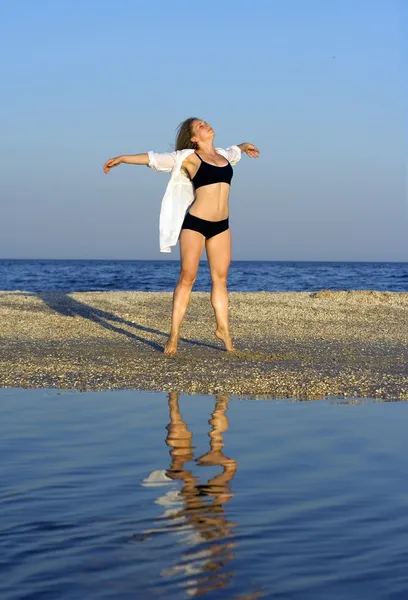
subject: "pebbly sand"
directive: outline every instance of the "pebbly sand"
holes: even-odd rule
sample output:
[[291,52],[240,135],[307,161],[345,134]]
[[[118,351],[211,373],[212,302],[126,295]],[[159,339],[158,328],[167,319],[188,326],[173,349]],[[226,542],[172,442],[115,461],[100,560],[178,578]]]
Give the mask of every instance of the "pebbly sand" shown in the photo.
[[85,391],[123,388],[208,394],[223,393],[258,397],[316,399],[331,396],[408,400],[408,293],[367,291],[349,291],[335,292],[323,290],[316,292],[230,292],[229,297],[231,330],[236,352],[228,353],[214,336],[215,320],[208,293],[193,292],[182,329],[178,355],[168,356],[162,354],[170,326],[172,292],[97,292],[63,293],[0,292],[0,387],[52,387]]

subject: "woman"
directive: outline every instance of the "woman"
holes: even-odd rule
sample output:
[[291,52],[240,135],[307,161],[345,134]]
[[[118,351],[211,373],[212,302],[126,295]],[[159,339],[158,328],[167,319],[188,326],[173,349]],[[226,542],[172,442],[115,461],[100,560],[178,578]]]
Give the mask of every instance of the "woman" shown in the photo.
[[227,277],[231,258],[231,233],[229,227],[229,211],[228,204],[231,180],[233,174],[232,165],[240,160],[242,152],[253,158],[259,157],[259,150],[252,144],[244,143],[224,149],[213,147],[215,133],[212,127],[203,120],[193,117],[181,123],[177,131],[176,152],[160,154],[152,152],[112,158],[105,163],[103,172],[108,173],[111,168],[122,163],[148,166],[158,171],[171,171],[172,175],[163,198],[160,216],[160,250],[167,253],[179,239],[181,267],[180,274],[173,296],[171,331],[164,350],[164,354],[176,354],[181,326],[190,298],[192,288],[195,281],[200,259],[205,246],[212,280],[211,302],[216,318],[216,337],[223,342],[227,351],[234,351],[229,328],[228,313]]

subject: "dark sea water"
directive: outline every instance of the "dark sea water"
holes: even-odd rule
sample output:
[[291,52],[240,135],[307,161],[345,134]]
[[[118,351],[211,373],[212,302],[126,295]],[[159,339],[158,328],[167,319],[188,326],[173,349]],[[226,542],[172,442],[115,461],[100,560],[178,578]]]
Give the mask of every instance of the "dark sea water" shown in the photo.
[[408,455],[406,449],[408,403],[330,399],[312,402],[257,400],[222,396],[208,397],[124,390],[87,393],[53,390],[4,389],[0,391],[0,596],[2,600],[106,600],[203,598],[236,600],[262,598],[301,600],[403,600],[408,598]]
[[[97,260],[0,260],[0,290],[43,291],[94,291],[117,290],[154,291],[172,291],[178,279],[180,264],[179,260],[139,261]],[[408,263],[332,262],[282,262],[260,261],[232,261],[229,273],[228,287],[230,291],[316,291],[321,289],[342,290],[359,290],[363,289],[393,291],[408,291]],[[198,291],[210,291],[211,281],[207,261],[202,261],[200,265],[197,278],[193,290]]]

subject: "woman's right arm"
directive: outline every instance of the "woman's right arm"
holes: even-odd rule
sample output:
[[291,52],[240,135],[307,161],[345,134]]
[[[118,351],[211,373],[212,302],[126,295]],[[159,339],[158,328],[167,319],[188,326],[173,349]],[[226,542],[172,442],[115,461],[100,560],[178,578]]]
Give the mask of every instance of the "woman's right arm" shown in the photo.
[[148,153],[140,153],[142,154],[128,155],[123,155],[113,158],[109,159],[105,164],[103,168],[104,172],[108,173],[110,169],[122,163],[128,164],[141,165],[149,165],[149,157]]
[[105,173],[108,173],[111,168],[119,164],[123,163],[139,165],[145,165],[157,171],[166,172],[171,172],[176,163],[177,155],[177,151],[166,153],[158,153],[151,151],[140,154],[119,156],[108,160],[105,164],[103,169]]

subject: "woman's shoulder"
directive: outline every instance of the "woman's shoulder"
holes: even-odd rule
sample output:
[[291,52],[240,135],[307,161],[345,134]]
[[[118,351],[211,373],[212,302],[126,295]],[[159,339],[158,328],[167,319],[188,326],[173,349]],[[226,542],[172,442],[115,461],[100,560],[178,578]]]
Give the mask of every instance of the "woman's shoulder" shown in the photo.
[[176,152],[178,152],[178,162],[182,165],[184,165],[194,163],[195,156],[196,157],[194,149],[184,149]]
[[178,156],[182,157],[186,157],[194,153],[194,149],[186,148],[188,149],[177,150],[175,151],[177,155]]

